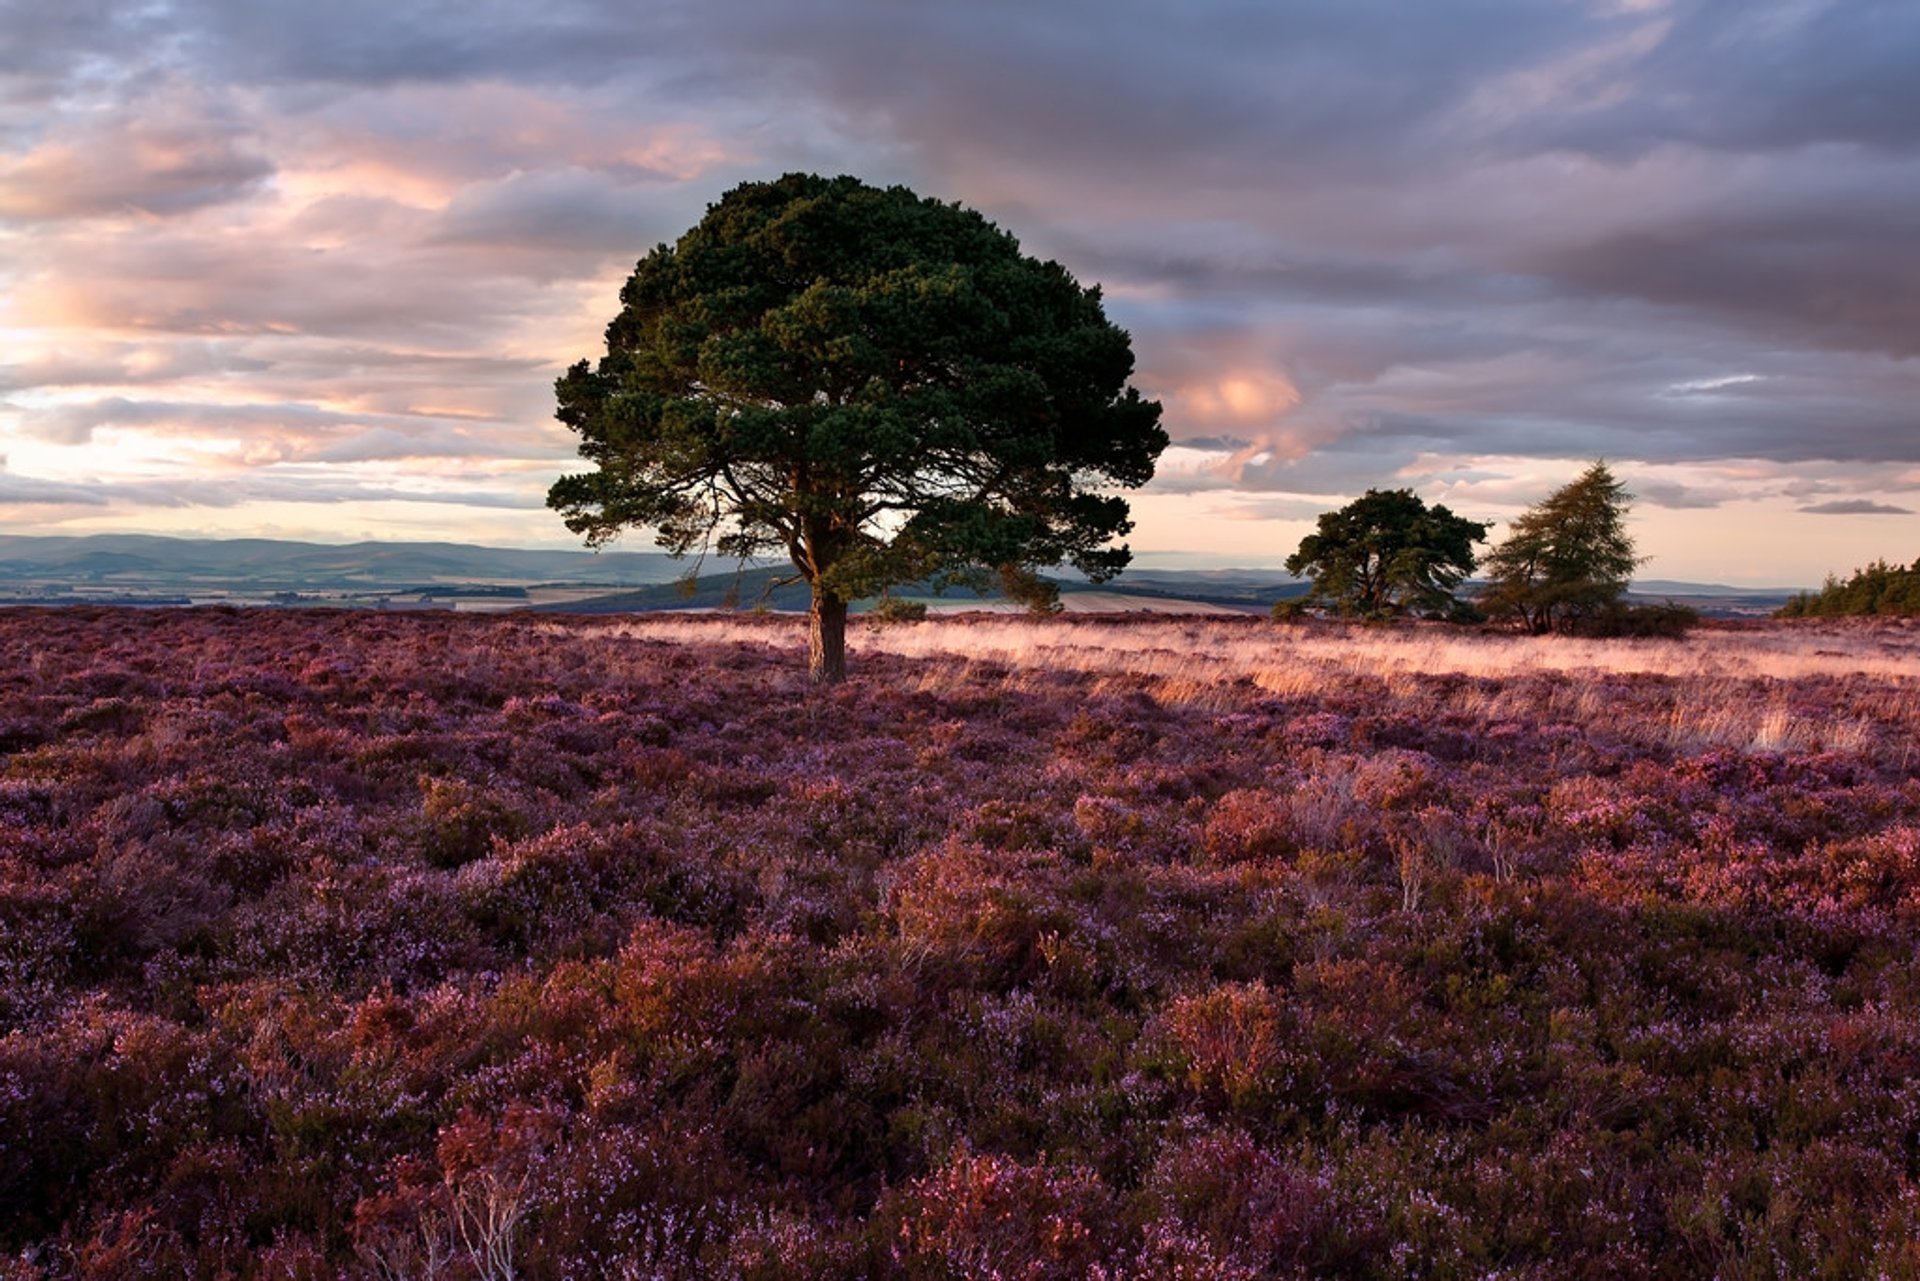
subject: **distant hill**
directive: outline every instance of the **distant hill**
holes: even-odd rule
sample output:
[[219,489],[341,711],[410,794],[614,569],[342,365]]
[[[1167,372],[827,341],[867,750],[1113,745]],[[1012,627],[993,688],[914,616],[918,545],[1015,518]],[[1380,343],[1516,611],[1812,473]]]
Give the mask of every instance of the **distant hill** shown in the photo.
[[[602,595],[532,606],[538,612],[597,613],[646,612],[664,610],[769,609],[777,611],[805,611],[810,605],[811,590],[804,584],[791,583],[775,586],[776,581],[792,577],[792,571],[760,567],[736,571],[728,570]],[[909,599],[923,599],[952,606],[987,603],[1000,599],[996,593],[981,594],[959,588],[937,596],[925,585],[902,585],[893,594]],[[1070,584],[1063,591],[1075,590]]]
[[1797,594],[1796,588],[1739,588],[1722,585],[1656,580],[1634,582],[1626,598],[1632,604],[1655,604],[1667,602],[1688,607],[1707,617],[1733,618],[1765,616],[1774,613]]
[[244,591],[395,590],[433,586],[567,584],[623,586],[657,583],[679,576],[686,564],[662,553],[559,551],[491,548],[449,543],[373,542],[333,545],[266,539],[189,539],[142,535],[99,535],[75,537],[0,535],[0,584],[78,584],[166,589],[213,587]]
[[1119,578],[1099,586],[1062,582],[1062,592],[1090,591],[1244,607],[1270,608],[1275,602],[1304,595],[1310,585],[1278,571],[1242,570],[1181,570],[1145,569],[1123,573]]
[[[265,539],[192,539],[130,534],[69,537],[0,535],[0,599],[32,603],[98,601],[154,604],[227,599],[242,603],[450,605],[602,612],[769,607],[781,611],[806,609],[808,594],[800,585],[767,590],[783,569],[711,563],[689,590],[679,582],[697,564],[655,552],[508,549],[439,542],[366,542],[336,545]],[[1096,587],[1066,573],[1059,577],[1063,595],[1098,593],[1103,610],[1125,600],[1191,602],[1257,612],[1305,592],[1307,584],[1274,569],[1141,569]],[[1753,615],[1777,610],[1794,594],[1792,589],[1753,589],[1655,580],[1634,584],[1633,599],[1677,601],[1712,615]],[[937,598],[923,588],[902,587],[895,594],[951,607],[985,599],[963,591]]]
[[532,605],[531,612],[602,613],[626,613],[683,610],[751,609],[761,607],[782,611],[804,611],[809,607],[810,591],[805,585],[772,586],[776,578],[788,576],[769,569],[751,569],[738,573],[728,572],[703,575],[690,580],[682,579],[566,601]]

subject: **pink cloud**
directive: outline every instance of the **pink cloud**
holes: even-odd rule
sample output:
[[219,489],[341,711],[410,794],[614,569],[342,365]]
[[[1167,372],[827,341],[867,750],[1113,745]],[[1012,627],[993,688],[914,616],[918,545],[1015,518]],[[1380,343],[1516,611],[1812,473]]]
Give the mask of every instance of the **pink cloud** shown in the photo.
[[171,85],[118,105],[105,113],[60,119],[26,152],[0,160],[0,218],[37,221],[123,215],[169,216],[248,198],[273,174],[273,164],[239,126],[203,92]]

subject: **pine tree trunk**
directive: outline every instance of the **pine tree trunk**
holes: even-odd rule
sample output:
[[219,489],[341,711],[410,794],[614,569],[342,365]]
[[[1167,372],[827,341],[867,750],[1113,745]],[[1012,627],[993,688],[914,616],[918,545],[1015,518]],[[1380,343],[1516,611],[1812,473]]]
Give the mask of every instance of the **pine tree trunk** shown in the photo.
[[815,583],[813,590],[810,613],[809,675],[816,684],[834,684],[844,681],[846,673],[845,650],[845,630],[848,606],[845,600]]

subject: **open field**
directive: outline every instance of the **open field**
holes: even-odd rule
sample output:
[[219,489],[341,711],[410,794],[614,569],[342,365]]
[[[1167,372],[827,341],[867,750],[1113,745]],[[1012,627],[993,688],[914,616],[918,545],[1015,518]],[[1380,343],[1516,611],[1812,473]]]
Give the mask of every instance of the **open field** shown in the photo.
[[1920,627],[1775,625],[1704,631],[1683,642],[1587,642],[1207,619],[954,619],[852,632],[847,686],[809,689],[799,620],[77,608],[0,614],[0,1277],[1601,1277],[1920,1276]]

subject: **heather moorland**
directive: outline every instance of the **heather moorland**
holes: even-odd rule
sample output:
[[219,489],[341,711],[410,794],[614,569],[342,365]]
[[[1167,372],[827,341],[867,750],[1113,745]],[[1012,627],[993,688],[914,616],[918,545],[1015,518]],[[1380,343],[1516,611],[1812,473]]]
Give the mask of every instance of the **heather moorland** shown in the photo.
[[586,620],[527,615],[84,609],[0,613],[0,1278],[78,1277],[1772,1277],[1920,1276],[1920,629],[1898,621],[1760,624],[1636,642],[1251,621],[974,619],[852,629],[847,683],[812,684],[800,620],[741,617]]

